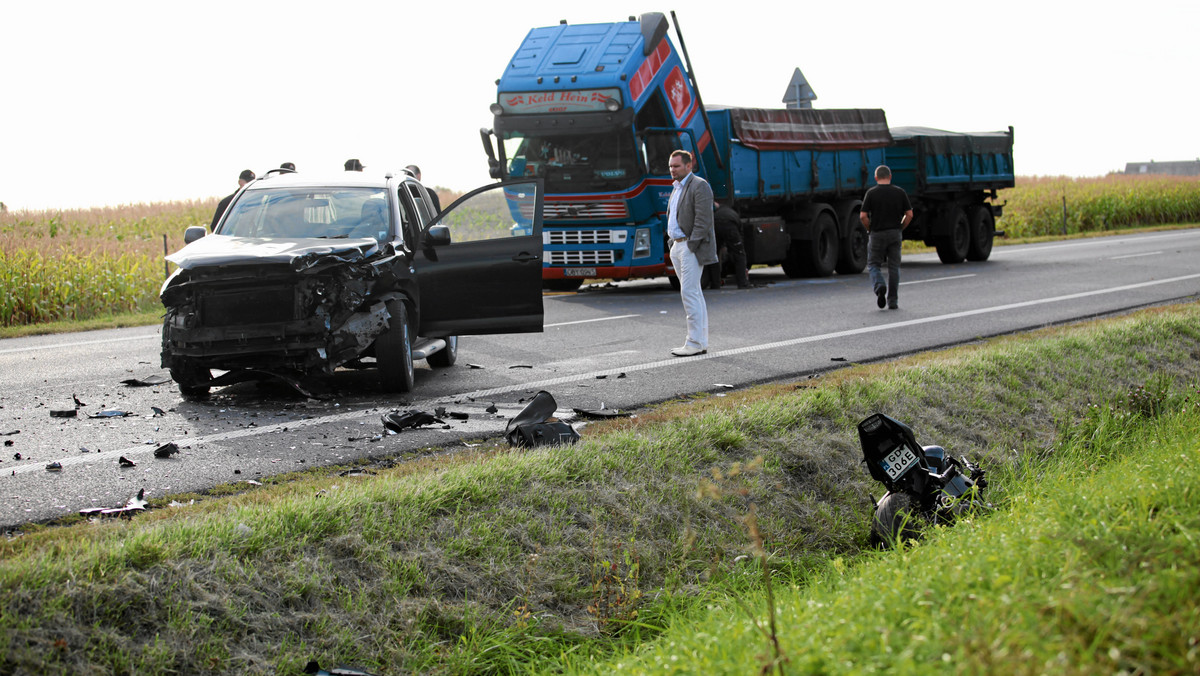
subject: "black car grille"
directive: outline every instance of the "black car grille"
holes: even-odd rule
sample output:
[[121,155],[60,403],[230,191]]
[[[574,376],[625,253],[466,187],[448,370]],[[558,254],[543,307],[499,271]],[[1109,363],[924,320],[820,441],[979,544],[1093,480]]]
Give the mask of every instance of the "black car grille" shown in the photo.
[[248,325],[278,322],[287,322],[296,319],[295,296],[293,286],[285,287],[267,287],[247,291],[243,290],[217,293],[203,296],[200,300],[200,310],[201,324],[208,327]]

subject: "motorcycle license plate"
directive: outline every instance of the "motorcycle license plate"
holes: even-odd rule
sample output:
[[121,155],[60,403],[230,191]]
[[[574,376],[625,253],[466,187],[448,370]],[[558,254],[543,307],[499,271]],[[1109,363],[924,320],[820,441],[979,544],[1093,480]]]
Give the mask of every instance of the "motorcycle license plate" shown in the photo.
[[896,480],[918,462],[917,455],[906,445],[901,445],[886,456],[881,462],[881,466],[892,480]]
[[566,268],[562,271],[565,277],[583,277],[588,278],[596,276],[596,268],[592,267],[586,268]]

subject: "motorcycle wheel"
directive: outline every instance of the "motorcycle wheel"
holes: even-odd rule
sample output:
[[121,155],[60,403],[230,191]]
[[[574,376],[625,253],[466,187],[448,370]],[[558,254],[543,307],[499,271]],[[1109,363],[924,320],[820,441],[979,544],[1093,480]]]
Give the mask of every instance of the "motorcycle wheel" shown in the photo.
[[891,548],[903,540],[919,539],[924,522],[924,518],[920,512],[914,498],[906,493],[888,493],[877,504],[872,522],[871,537],[872,543],[883,548]]

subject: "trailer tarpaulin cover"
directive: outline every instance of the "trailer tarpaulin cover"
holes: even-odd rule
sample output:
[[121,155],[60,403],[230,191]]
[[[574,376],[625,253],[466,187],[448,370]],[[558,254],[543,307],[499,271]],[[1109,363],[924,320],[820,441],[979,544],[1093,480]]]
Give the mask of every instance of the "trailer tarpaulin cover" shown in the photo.
[[974,153],[995,153],[1008,154],[1012,153],[1013,137],[1010,132],[982,132],[960,133],[925,127],[897,127],[890,131],[898,144],[904,145],[913,144],[922,146],[927,154],[941,155],[950,154],[964,155]]
[[731,108],[730,113],[734,136],[746,146],[758,150],[833,150],[874,148],[889,145],[892,141],[884,111],[880,109],[757,109]]

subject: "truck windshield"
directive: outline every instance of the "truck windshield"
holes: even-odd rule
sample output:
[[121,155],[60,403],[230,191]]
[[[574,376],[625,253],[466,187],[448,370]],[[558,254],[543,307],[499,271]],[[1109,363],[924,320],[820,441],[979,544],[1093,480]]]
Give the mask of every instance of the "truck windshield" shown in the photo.
[[617,129],[603,132],[563,134],[528,134],[518,131],[505,132],[505,152],[509,162],[508,173],[510,177],[543,177],[547,193],[588,192],[622,189],[634,183],[640,176],[633,136],[626,130]]

